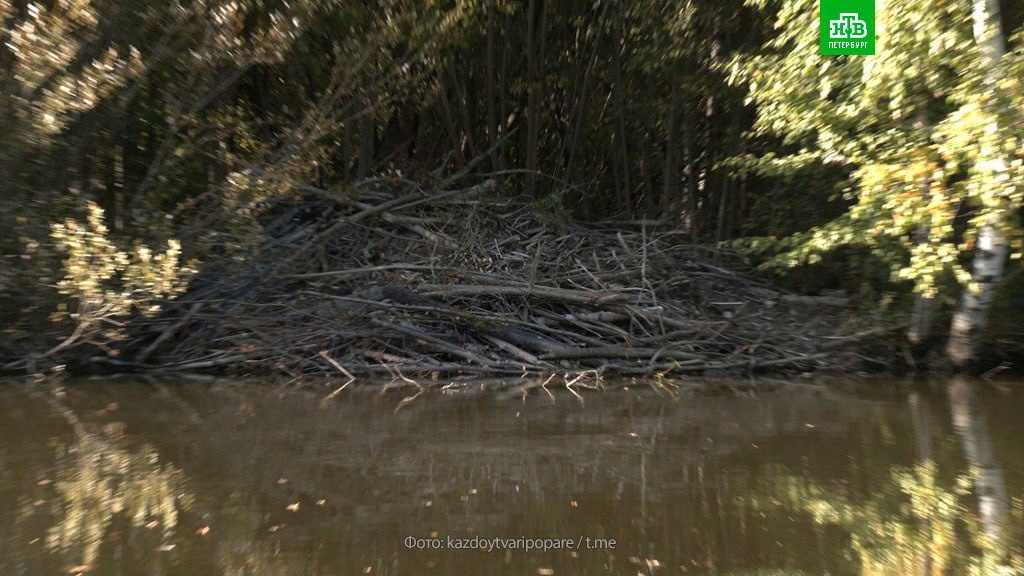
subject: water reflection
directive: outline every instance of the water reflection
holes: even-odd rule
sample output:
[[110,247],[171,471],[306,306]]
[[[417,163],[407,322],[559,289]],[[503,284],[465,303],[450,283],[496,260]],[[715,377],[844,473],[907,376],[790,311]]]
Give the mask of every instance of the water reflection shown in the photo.
[[[152,529],[160,536],[155,542],[172,539],[178,527],[178,508],[191,506],[192,497],[182,488],[182,473],[173,467],[161,464],[157,452],[148,446],[135,451],[120,447],[108,430],[104,435],[90,433],[80,436],[71,446],[58,446],[55,508],[52,512],[58,521],[47,533],[45,544],[49,550],[77,560],[82,572],[97,565],[101,545],[114,525],[115,518],[122,518],[116,539],[131,541],[139,536],[124,533]],[[111,552],[115,557],[124,554],[119,545]],[[162,541],[158,547],[170,549],[173,545]]]
[[1006,483],[1002,469],[995,456],[986,416],[978,395],[977,385],[962,377],[958,376],[953,378],[948,387],[949,400],[953,426],[960,438],[967,461],[973,469],[975,490],[977,497],[980,520],[984,533],[994,544],[1001,540],[1009,518],[1009,510]]
[[893,469],[889,482],[879,487],[878,492],[868,499],[851,498],[842,488],[822,486],[807,478],[782,473],[763,492],[752,499],[752,504],[759,509],[776,506],[808,515],[817,524],[836,527],[850,535],[851,560],[859,565],[859,573],[865,575],[964,574],[992,575],[1024,573],[1024,564],[1019,552],[988,538],[980,538],[983,521],[969,510],[971,487],[979,481],[978,476],[966,474],[958,476],[948,483],[940,479],[936,465],[931,461],[911,467]]
[[[587,396],[583,406],[572,397],[515,399],[423,397],[395,412],[402,396],[367,394],[341,395],[325,406],[321,394],[281,390],[256,384],[180,385],[129,383],[70,385],[62,398],[42,388],[0,387],[0,573],[7,574],[503,574],[1024,574],[1018,543],[1024,538],[1024,444],[1016,421],[1024,403],[1019,395],[995,398],[961,380],[947,387],[899,389],[889,385],[851,392],[799,385],[758,397],[670,397],[627,391]],[[425,549],[421,542],[473,543],[491,539],[572,539],[580,549],[522,550]]]
[[[154,552],[173,550],[180,512],[190,508],[195,498],[187,491],[184,474],[173,466],[162,462],[157,450],[149,445],[132,446],[125,434],[125,425],[115,420],[102,425],[86,422],[53,398],[44,398],[51,414],[62,419],[67,426],[68,434],[48,437],[45,442],[53,455],[52,463],[32,470],[38,479],[29,493],[19,494],[14,523],[17,531],[34,535],[27,545],[45,550],[48,554],[36,554],[23,560],[18,572],[39,573],[26,565],[38,562],[74,574],[97,571],[114,573],[102,568],[129,563],[141,563]],[[117,411],[117,405],[112,402],[104,411]],[[45,534],[38,532],[45,525]]]

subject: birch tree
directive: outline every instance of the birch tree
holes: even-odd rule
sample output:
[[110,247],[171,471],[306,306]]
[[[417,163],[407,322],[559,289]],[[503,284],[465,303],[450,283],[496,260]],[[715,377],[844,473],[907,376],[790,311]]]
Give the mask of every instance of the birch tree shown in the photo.
[[[740,169],[763,174],[787,174],[798,180],[820,166],[849,175],[838,191],[847,208],[839,217],[784,239],[744,239],[745,246],[767,246],[773,253],[766,266],[791,267],[819,263],[839,246],[857,247],[891,270],[891,281],[910,283],[922,302],[951,302],[960,292],[962,300],[953,320],[947,350],[952,360],[962,366],[975,357],[1008,252],[1020,253],[1020,225],[1015,217],[1021,206],[1021,185],[1024,175],[1020,141],[1022,101],[1019,76],[1022,67],[1020,54],[1008,54],[998,20],[998,0],[965,0],[934,3],[899,0],[877,2],[877,55],[835,57],[818,55],[818,3],[810,0],[787,0],[778,5],[762,0],[750,0],[751,4],[776,13],[776,32],[757,53],[733,59],[732,80],[746,85],[758,112],[752,133],[755,138],[776,138],[757,153],[735,160]],[[912,336],[923,334],[922,321]]]
[[1006,52],[1006,44],[1001,30],[999,0],[974,0],[972,13],[974,38],[979,53],[983,76],[980,83],[981,91],[973,105],[985,129],[981,138],[976,180],[983,203],[982,213],[977,220],[977,240],[974,252],[971,282],[962,295],[959,306],[952,320],[946,353],[956,365],[964,365],[977,358],[982,336],[997,289],[1002,278],[1008,250],[1005,227],[1009,217],[1008,210],[1013,197],[1018,195],[1003,150],[1005,125],[1001,125],[1000,118],[1009,112],[1001,83],[1002,74],[1000,62]]

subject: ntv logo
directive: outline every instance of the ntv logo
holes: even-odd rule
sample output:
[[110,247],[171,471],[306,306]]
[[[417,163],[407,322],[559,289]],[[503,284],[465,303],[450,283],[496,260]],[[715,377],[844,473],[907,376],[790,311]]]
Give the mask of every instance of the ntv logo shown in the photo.
[[819,0],[820,55],[870,55],[875,53],[875,0]]
[[867,37],[867,22],[860,19],[857,13],[841,13],[839,19],[829,20],[829,34],[831,38],[840,39],[845,39],[849,38],[856,39]]

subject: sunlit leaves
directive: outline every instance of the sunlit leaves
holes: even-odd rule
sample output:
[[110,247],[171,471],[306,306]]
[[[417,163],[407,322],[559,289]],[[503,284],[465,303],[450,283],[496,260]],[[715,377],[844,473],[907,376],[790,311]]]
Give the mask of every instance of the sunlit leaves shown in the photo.
[[[763,492],[754,496],[751,501],[761,509],[779,508],[808,515],[816,524],[835,526],[849,533],[853,551],[864,575],[913,574],[923,572],[926,565],[935,573],[993,574],[1020,575],[1023,560],[1019,549],[1007,549],[982,537],[979,518],[968,508],[976,472],[959,475],[950,483],[943,481],[934,462],[928,461],[912,467],[893,469],[890,480],[865,497],[853,497],[845,487],[820,485],[805,478],[783,474],[773,479]],[[963,554],[965,549],[973,551],[970,555]]]
[[31,117],[35,128],[41,136],[55,134],[64,128],[69,113],[91,110],[104,98],[142,71],[141,53],[133,46],[108,47],[98,55],[83,62],[82,57],[90,54],[85,48],[96,40],[100,15],[90,0],[75,0],[50,4],[32,3],[27,5],[24,19],[9,23],[1,21],[0,37],[6,37],[5,47],[13,59],[11,75],[18,86],[11,94],[3,96],[14,108]]
[[57,468],[58,479],[53,485],[58,498],[53,509],[57,522],[47,530],[45,545],[47,549],[73,557],[86,571],[94,568],[99,559],[101,547],[108,538],[111,525],[118,516],[126,518],[131,529],[140,531],[157,530],[168,538],[176,532],[181,511],[189,509],[194,505],[195,498],[186,488],[184,474],[172,465],[161,462],[156,451],[150,446],[133,449],[126,446],[116,435],[80,430],[74,445],[59,448]]
[[177,240],[170,240],[166,250],[155,254],[146,245],[138,244],[131,255],[121,250],[110,240],[110,233],[104,222],[102,209],[94,203],[89,202],[87,222],[83,224],[71,218],[52,226],[52,240],[65,251],[64,277],[58,284],[58,290],[75,301],[75,309],[72,316],[79,328],[76,332],[81,338],[97,332],[107,339],[116,338],[118,323],[113,320],[126,317],[134,308],[147,315],[157,311],[159,299],[172,297],[184,291],[194,270],[180,263],[181,247]]
[[[1018,82],[1002,80],[1002,91],[991,91],[972,34],[971,3],[889,0],[880,4],[877,15],[879,29],[878,54],[870,57],[825,57],[817,55],[817,2],[786,0],[778,7],[777,33],[761,52],[736,58],[730,66],[731,80],[748,86],[750,102],[758,107],[753,135],[779,138],[783,144],[800,148],[784,157],[774,152],[747,156],[739,163],[742,170],[776,176],[788,173],[797,182],[804,167],[840,158],[852,168],[848,185],[849,213],[836,220],[775,244],[784,252],[768,264],[790,266],[818,261],[822,254],[846,244],[867,246],[894,270],[893,278],[912,282],[916,290],[932,296],[937,292],[940,277],[949,273],[963,283],[969,276],[960,265],[961,254],[972,246],[961,242],[953,223],[966,206],[971,208],[975,228],[1008,209],[1007,202],[1019,208],[1024,175],[1015,161],[1021,158],[1022,104]],[[1007,69],[1020,70],[1019,56],[1006,57]]]

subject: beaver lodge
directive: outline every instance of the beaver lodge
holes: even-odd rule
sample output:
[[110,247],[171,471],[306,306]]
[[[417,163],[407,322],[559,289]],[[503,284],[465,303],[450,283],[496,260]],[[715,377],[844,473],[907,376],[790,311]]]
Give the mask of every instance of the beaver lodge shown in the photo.
[[292,377],[332,375],[351,380],[362,374],[383,373],[408,382],[454,375],[477,377],[559,374],[583,383],[599,381],[602,375],[750,375],[765,371],[850,371],[879,363],[850,347],[890,333],[884,328],[854,330],[843,296],[797,297],[721,263],[725,256],[687,243],[684,233],[640,224],[618,228],[571,224],[560,228],[542,225],[530,203],[498,197],[493,179],[465,189],[434,191],[406,181],[372,179],[339,193],[312,188],[302,201],[266,206],[265,241],[242,267],[224,262],[208,264],[186,294],[166,304],[162,315],[137,319],[117,356],[93,356],[89,362],[121,370],[174,371],[215,371],[248,374],[275,373]]

